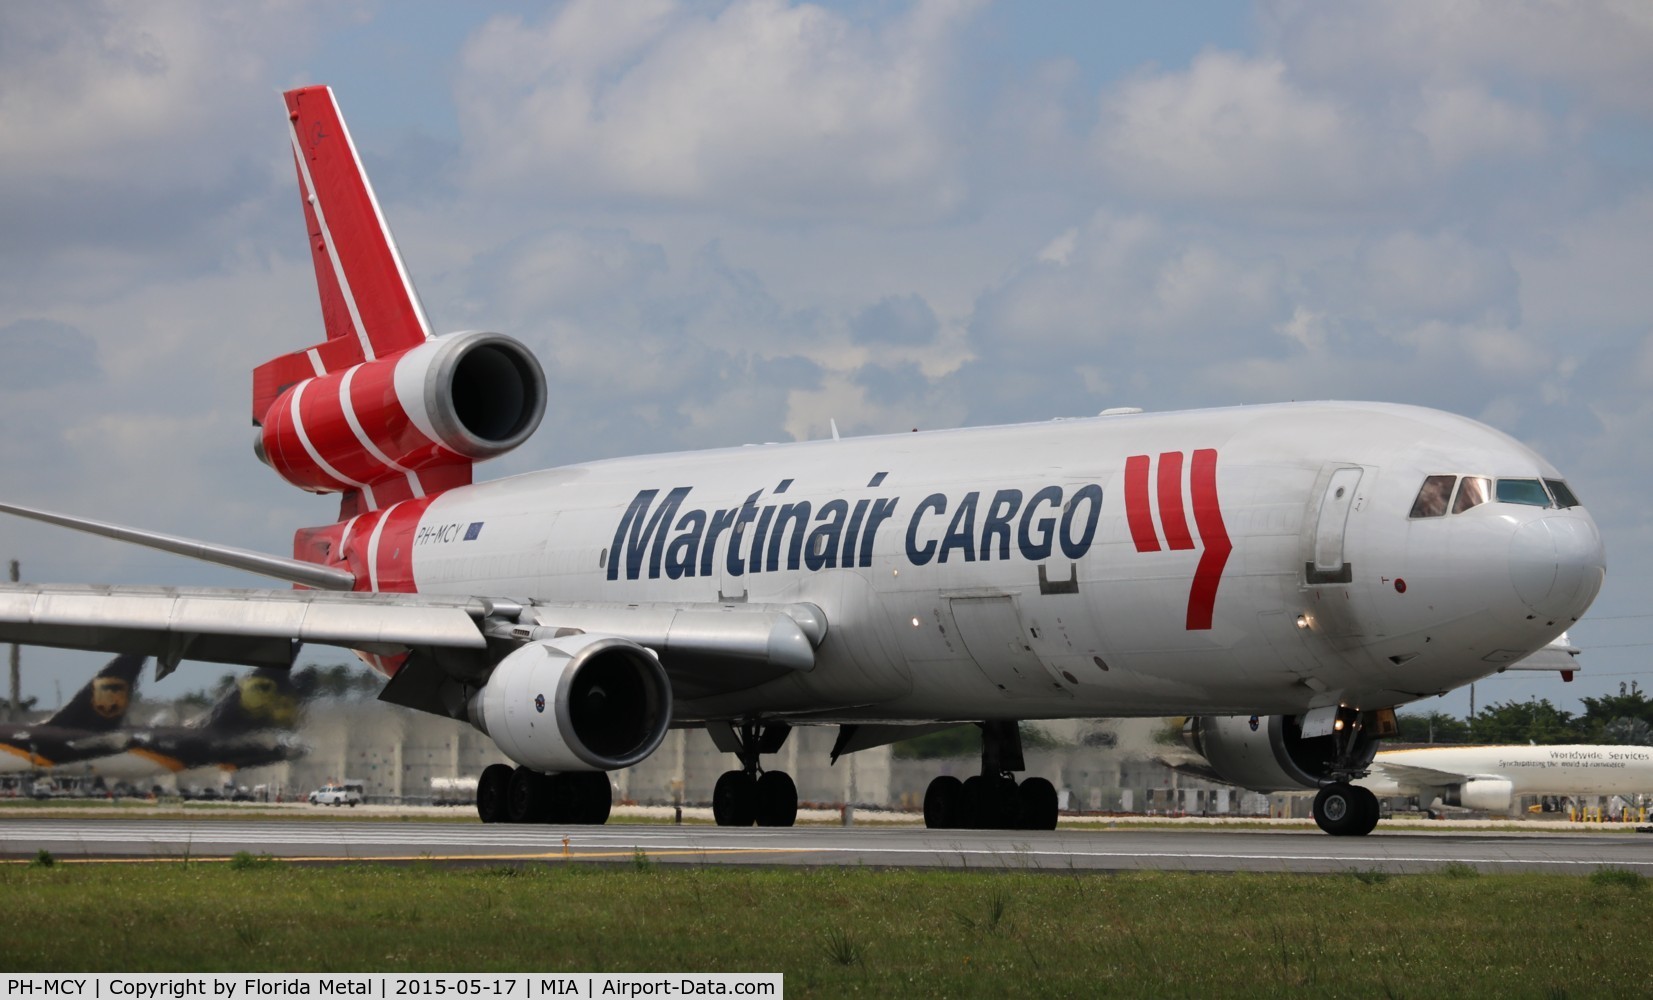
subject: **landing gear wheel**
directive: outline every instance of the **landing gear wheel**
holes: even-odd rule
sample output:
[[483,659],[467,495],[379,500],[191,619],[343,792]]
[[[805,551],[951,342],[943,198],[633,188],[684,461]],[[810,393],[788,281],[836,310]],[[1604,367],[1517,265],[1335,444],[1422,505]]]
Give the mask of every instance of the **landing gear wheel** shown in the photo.
[[755,818],[757,792],[755,778],[745,771],[727,771],[721,775],[714,787],[713,802],[714,819],[718,826],[752,826]]
[[1362,819],[1361,824],[1350,831],[1350,835],[1357,836],[1364,836],[1370,834],[1375,828],[1381,816],[1380,804],[1375,794],[1370,790],[1361,786],[1352,786],[1352,790],[1356,798],[1361,801]]
[[1378,805],[1375,795],[1368,790],[1345,782],[1337,782],[1323,787],[1316,796],[1313,807],[1313,814],[1317,824],[1324,832],[1334,836],[1364,836],[1375,827],[1378,816]]
[[798,798],[795,783],[787,773],[779,771],[767,771],[758,778],[755,785],[755,818],[757,826],[772,827],[790,827],[795,824],[798,807]]
[[964,812],[965,796],[963,783],[956,777],[947,775],[934,778],[927,788],[924,801],[924,812],[925,826],[930,829],[948,829],[961,828],[966,825]]
[[574,822],[591,825],[605,825],[612,811],[613,789],[607,772],[583,772],[566,775],[577,787],[578,815]]
[[506,802],[506,811],[509,821],[516,823],[540,822],[547,818],[551,807],[555,782],[546,776],[527,767],[518,767],[513,771],[507,787]]
[[1044,778],[1034,777],[1023,781],[1017,789],[1020,805],[1021,828],[1031,830],[1054,830],[1057,824],[1058,812],[1058,795],[1052,783]]
[[560,773],[553,775],[545,776],[539,786],[540,804],[532,821],[561,824],[580,823],[581,807],[580,789],[577,781],[577,775],[573,773]]
[[510,821],[507,811],[507,790],[514,772],[510,766],[498,763],[486,767],[479,778],[476,793],[476,805],[479,817],[483,823],[498,823]]

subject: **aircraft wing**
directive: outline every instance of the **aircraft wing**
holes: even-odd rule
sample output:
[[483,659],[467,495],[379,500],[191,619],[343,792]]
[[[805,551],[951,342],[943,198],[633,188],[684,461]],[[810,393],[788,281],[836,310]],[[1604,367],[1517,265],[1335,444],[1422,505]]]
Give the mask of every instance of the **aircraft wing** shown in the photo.
[[491,645],[511,645],[585,632],[619,636],[656,652],[679,698],[692,699],[742,689],[815,666],[814,650],[825,637],[825,616],[813,605],[537,603],[452,595],[76,585],[0,585],[0,642],[155,655],[163,676],[184,659],[252,666],[291,667],[301,643],[329,645],[385,656],[409,655],[410,675],[387,688],[386,699],[441,714],[453,714],[452,704],[436,709],[434,694],[418,692],[449,681],[478,682],[494,659],[484,655]]
[[1369,768],[1373,773],[1384,777],[1403,787],[1414,788],[1438,788],[1457,785],[1477,775],[1471,775],[1415,765],[1384,762],[1381,758],[1373,761]]

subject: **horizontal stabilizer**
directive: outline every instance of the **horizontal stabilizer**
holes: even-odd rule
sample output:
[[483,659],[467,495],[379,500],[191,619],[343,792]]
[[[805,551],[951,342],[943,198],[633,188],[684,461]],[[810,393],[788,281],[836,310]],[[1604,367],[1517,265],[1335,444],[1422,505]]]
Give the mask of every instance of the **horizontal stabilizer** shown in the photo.
[[222,565],[321,590],[352,590],[356,584],[356,577],[348,572],[294,559],[103,522],[8,504],[0,503],[0,512],[11,514],[164,551],[215,564]]

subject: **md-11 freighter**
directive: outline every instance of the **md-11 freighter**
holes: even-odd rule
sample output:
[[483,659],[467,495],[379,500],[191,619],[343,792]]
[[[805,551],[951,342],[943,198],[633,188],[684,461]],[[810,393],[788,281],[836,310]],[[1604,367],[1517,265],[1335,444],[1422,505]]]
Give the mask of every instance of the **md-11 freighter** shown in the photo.
[[259,366],[253,378],[257,455],[290,485],[343,497],[338,522],[296,532],[293,560],[13,506],[6,510],[269,575],[299,585],[295,591],[49,586],[0,588],[0,640],[156,654],[167,670],[183,658],[284,668],[302,641],[350,647],[389,677],[382,699],[475,724],[520,766],[490,768],[478,786],[483,820],[603,822],[610,807],[606,772],[646,759],[671,727],[701,727],[740,763],[715,786],[718,823],[791,826],[798,799],[790,776],[761,766],[798,724],[839,726],[834,757],[968,721],[983,728],[982,772],[968,781],[937,777],[924,798],[928,826],[1052,828],[1058,796],[1046,779],[1015,780],[1023,766],[1019,720],[1141,715],[1260,716],[1260,726],[1234,731],[1214,752],[1249,760],[1284,744],[1295,767],[1353,805],[1352,833],[1371,830],[1377,802],[1349,782],[1365,773],[1395,706],[1470,683],[1542,647],[1585,613],[1604,579],[1601,536],[1559,471],[1524,445],[1475,421],[1431,409],[1375,403],[1302,403],[1154,414],[1128,411],[1043,423],[828,440],[598,461],[473,485],[472,463],[521,445],[541,420],[548,390],[538,362],[513,338],[475,330],[434,338],[330,90],[311,86],[284,95],[327,339]]

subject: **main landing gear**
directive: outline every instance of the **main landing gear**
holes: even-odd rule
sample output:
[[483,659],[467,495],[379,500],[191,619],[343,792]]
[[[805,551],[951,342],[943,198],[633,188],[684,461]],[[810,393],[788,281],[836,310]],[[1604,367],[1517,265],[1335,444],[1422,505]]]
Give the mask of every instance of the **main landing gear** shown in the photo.
[[494,764],[484,770],[478,781],[476,801],[479,816],[484,823],[545,823],[599,825],[606,823],[611,811],[612,789],[606,772],[570,772],[546,774],[524,767]]
[[1055,830],[1058,811],[1058,796],[1051,781],[1036,777],[1017,783],[1012,772],[1025,769],[1018,723],[1013,720],[990,720],[982,723],[982,772],[962,781],[950,775],[935,778],[929,785],[924,799],[924,816],[927,829],[998,829]]
[[1364,787],[1340,781],[1322,787],[1314,799],[1313,814],[1317,824],[1324,832],[1336,836],[1365,836],[1376,827],[1380,813],[1379,803],[1374,793]]
[[719,741],[721,749],[728,738],[738,742],[734,750],[742,768],[723,773],[713,788],[713,813],[718,826],[744,826],[789,827],[794,825],[798,807],[798,796],[794,780],[784,771],[760,771],[759,762],[760,754],[779,752],[790,732],[790,726],[785,723],[760,724],[753,722],[742,722],[737,730]]

